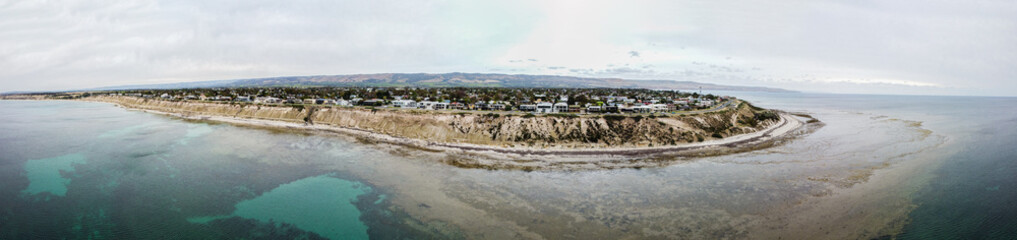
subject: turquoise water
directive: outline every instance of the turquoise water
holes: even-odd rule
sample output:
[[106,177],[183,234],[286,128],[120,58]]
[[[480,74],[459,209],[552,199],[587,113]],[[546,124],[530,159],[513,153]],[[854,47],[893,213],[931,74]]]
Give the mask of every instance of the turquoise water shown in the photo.
[[361,213],[351,202],[357,201],[357,197],[370,191],[370,189],[358,183],[323,175],[315,177],[306,178],[282,185],[253,199],[243,201],[235,205],[236,210],[232,215],[188,218],[190,222],[206,224],[212,221],[226,219],[232,217],[239,217],[258,220],[264,222],[275,222],[291,224],[298,228],[313,232],[325,237],[333,239],[367,239],[367,228],[359,219]]
[[[334,159],[327,155],[282,153],[270,154],[274,150],[290,148],[284,145],[303,142],[300,135],[282,134],[292,138],[251,144],[267,144],[262,151],[231,150],[222,139],[245,129],[222,125],[186,121],[119,109],[107,104],[68,102],[0,102],[0,114],[5,122],[0,128],[5,133],[0,139],[0,158],[3,182],[0,188],[0,239],[36,239],[59,238],[119,239],[202,238],[286,238],[367,239],[367,226],[361,220],[361,210],[385,206],[377,191],[338,170],[314,169],[311,162],[286,164],[276,159]],[[271,139],[280,134],[258,131],[248,137]],[[362,199],[370,204],[354,205]]]
[[[1017,228],[1017,160],[1017,98],[918,97],[803,94],[732,93],[764,107],[807,112],[827,123],[815,132],[774,148],[754,152],[690,160],[677,159],[655,168],[584,171],[498,171],[456,168],[441,163],[449,155],[363,142],[344,136],[261,129],[187,120],[121,109],[109,104],[59,101],[0,101],[0,239],[467,239],[546,238],[550,239],[745,238],[756,236],[810,236],[800,238],[1013,239]],[[808,213],[802,203],[821,203],[838,197],[835,193],[876,181],[866,175],[900,177],[887,182],[901,185],[857,194],[857,199],[842,203],[855,211],[835,212],[839,218],[819,218],[802,224],[781,222]],[[849,235],[799,235],[803,230],[853,229]],[[864,223],[907,223],[895,230],[868,226]],[[913,161],[929,169],[906,170]],[[903,209],[898,215],[877,215]]]
[[38,194],[46,192],[56,196],[65,196],[70,179],[62,176],[62,174],[72,174],[74,169],[74,164],[83,164],[87,161],[84,156],[80,154],[70,154],[51,158],[31,160],[26,162],[24,168],[30,184],[23,192],[32,195]]

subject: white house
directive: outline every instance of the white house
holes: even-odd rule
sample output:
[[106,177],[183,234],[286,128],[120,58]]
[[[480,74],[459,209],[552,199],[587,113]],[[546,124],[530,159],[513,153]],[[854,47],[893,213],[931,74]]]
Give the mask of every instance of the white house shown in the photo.
[[553,112],[568,112],[569,110],[569,106],[564,102],[559,102],[554,104],[554,108]]
[[651,106],[653,111],[656,112],[665,112],[669,111],[669,108],[667,104],[653,104],[649,106]]
[[417,108],[418,104],[413,100],[396,100],[392,101],[392,107],[403,108]]
[[438,110],[446,109],[448,105],[448,104],[440,102],[430,101],[423,101],[417,104],[417,108],[421,109]]
[[713,104],[715,103],[711,100],[701,100],[698,105],[702,107],[711,106],[715,105]]
[[278,98],[272,97],[258,97],[255,99],[255,103],[259,103],[272,104],[279,103],[282,101]]
[[648,105],[636,105],[638,106],[634,106],[631,108],[633,112],[638,113],[648,113],[653,112],[654,108]]
[[551,113],[554,111],[553,104],[552,104],[549,102],[541,102],[536,105],[536,112],[541,113]]

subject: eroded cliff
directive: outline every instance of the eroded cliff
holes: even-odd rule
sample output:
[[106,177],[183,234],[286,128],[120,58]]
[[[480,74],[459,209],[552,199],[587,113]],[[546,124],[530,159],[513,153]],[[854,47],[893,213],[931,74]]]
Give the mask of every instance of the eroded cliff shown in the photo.
[[265,106],[250,104],[165,101],[121,96],[97,96],[87,100],[115,103],[126,107],[195,116],[208,115],[330,125],[339,127],[352,128],[401,137],[444,143],[465,143],[505,147],[580,148],[658,147],[701,141],[757,131],[777,122],[779,117],[771,111],[756,108],[744,103],[735,108],[715,112],[676,116],[650,115],[540,115],[536,116],[519,113],[501,113],[374,109],[319,106],[310,107],[296,106]]

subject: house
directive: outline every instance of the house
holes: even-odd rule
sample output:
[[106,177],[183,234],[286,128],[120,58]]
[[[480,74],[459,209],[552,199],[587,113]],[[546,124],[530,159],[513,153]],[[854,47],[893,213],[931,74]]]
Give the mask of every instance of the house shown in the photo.
[[580,113],[583,108],[578,105],[569,105],[568,108],[568,112],[576,113]]
[[381,106],[384,104],[384,100],[378,99],[369,99],[371,100],[367,100],[360,102],[365,106]]
[[631,107],[631,111],[634,113],[649,113],[653,112],[654,108],[648,105],[639,105]]
[[444,109],[444,107],[439,107],[439,104],[444,105],[444,103],[441,103],[433,101],[422,101],[417,104],[417,108],[422,109],[435,110]]
[[529,104],[525,104],[523,105],[519,105],[518,110],[525,112],[536,112],[537,110],[537,105]]
[[600,106],[588,106],[586,110],[587,113],[598,113],[602,110]]
[[700,102],[696,105],[702,107],[712,106],[714,105],[714,101],[710,100],[701,100],[703,101],[698,101]]
[[495,103],[490,105],[491,110],[502,111],[507,109],[506,105],[501,103]]
[[255,99],[255,103],[273,104],[281,102],[279,98],[269,97],[260,97]]
[[557,113],[558,112],[568,112],[569,110],[569,106],[564,102],[559,102],[554,104],[553,112]]
[[548,102],[541,102],[536,105],[536,112],[539,113],[552,113],[554,109],[553,108],[553,104],[552,104]]
[[604,106],[602,109],[603,112],[612,113],[617,113],[621,110],[620,109],[617,105],[611,104],[612,105]]
[[392,106],[398,108],[417,108],[418,106],[417,102],[413,100],[396,100],[392,101]]
[[335,101],[335,105],[342,106],[351,106],[353,105],[351,101],[346,100],[342,99],[339,99]]
[[670,109],[667,104],[653,104],[649,105],[652,109],[653,112],[666,112],[670,111]]

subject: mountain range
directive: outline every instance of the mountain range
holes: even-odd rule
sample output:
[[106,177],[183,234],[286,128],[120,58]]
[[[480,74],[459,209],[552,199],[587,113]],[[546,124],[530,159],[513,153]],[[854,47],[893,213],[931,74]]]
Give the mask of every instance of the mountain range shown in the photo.
[[326,86],[339,87],[508,87],[531,88],[635,88],[692,90],[696,89],[711,90],[783,92],[791,91],[775,88],[721,85],[688,81],[662,80],[631,80],[616,78],[590,78],[566,76],[541,75],[501,74],[473,73],[456,73],[433,74],[429,73],[391,73],[340,75],[297,76],[191,82],[180,83],[103,87],[89,90],[159,89],[233,87],[322,87]]

